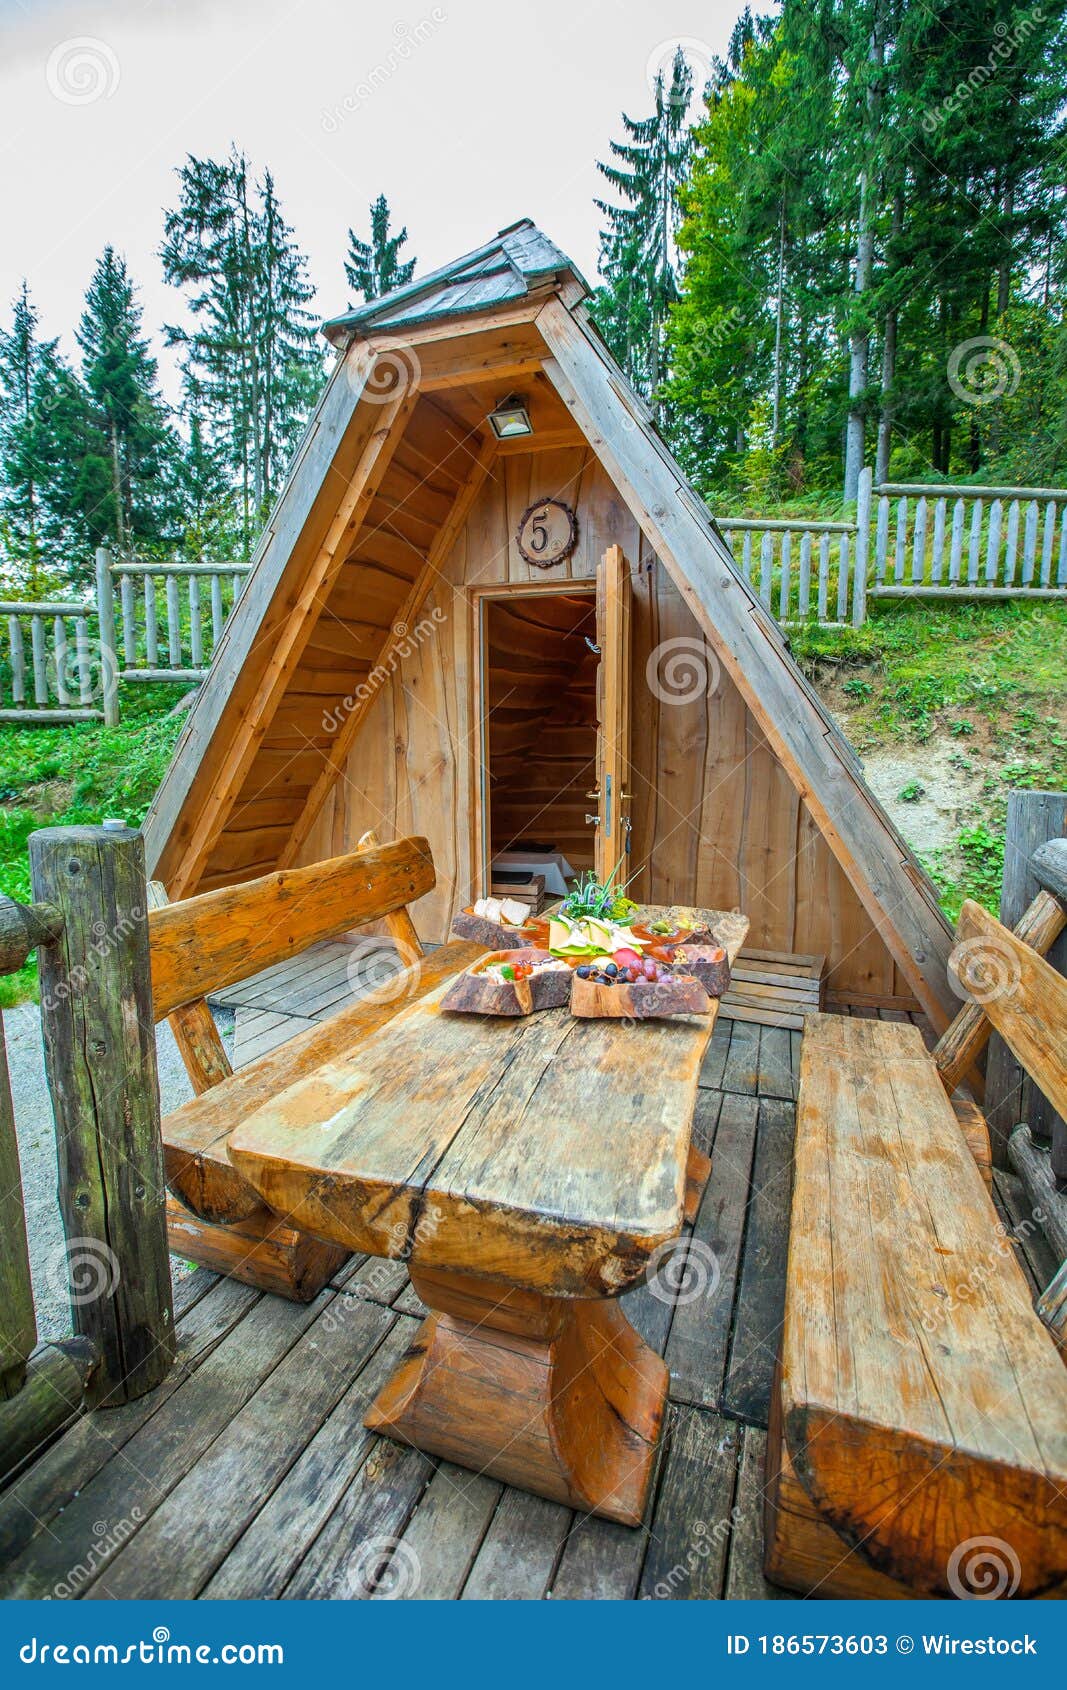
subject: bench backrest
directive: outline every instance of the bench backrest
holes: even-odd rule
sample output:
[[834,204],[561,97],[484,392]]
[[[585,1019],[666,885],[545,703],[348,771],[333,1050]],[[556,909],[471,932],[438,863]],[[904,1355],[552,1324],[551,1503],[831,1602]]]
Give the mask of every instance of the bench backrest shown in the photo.
[[369,844],[348,854],[299,869],[285,870],[149,910],[149,935],[155,1020],[304,951],[309,946],[378,920],[392,920],[391,930],[401,948],[415,937],[405,906],[434,888],[436,878],[430,846],[425,838],[410,836],[385,845]]
[[985,1016],[1058,1113],[1067,1119],[1067,981],[1026,943],[975,902],[968,900],[962,905],[957,930],[959,954],[967,959],[964,985],[981,1004]]

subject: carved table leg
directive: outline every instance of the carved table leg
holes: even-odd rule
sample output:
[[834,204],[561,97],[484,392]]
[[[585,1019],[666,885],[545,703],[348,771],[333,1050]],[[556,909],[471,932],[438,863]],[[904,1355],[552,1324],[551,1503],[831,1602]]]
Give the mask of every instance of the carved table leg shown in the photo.
[[370,1429],[556,1501],[634,1526],[642,1517],[667,1393],[669,1370],[632,1327],[614,1299],[567,1300],[509,1288],[475,1276],[416,1269],[411,1274],[413,1286],[431,1310],[400,1367],[380,1393],[363,1423]]

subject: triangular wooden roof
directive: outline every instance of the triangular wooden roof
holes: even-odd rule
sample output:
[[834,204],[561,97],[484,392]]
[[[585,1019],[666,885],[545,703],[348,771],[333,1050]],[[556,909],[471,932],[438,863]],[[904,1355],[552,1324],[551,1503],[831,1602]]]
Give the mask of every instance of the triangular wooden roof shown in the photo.
[[[229,621],[144,828],[149,868],[167,883],[173,898],[197,890],[211,848],[267,735],[300,657],[343,565],[359,561],[359,536],[406,429],[428,426],[416,407],[457,383],[489,383],[485,413],[518,381],[546,383],[600,460],[800,794],[915,994],[940,1028],[956,1011],[946,969],[952,938],[929,881],[865,783],[857,756],[792,659],[778,626],[741,576],[707,508],[656,433],[650,414],[609,354],[584,307],[587,286],[563,253],[526,220],[448,267],[325,325],[340,354],[267,524],[241,598]],[[443,424],[433,458],[441,479],[441,520],[395,605],[397,622],[410,624],[498,449],[488,429],[458,435]],[[352,741],[353,717],[339,726],[336,743],[313,746],[320,769],[300,788],[299,820],[276,805],[262,823],[274,829],[279,867],[293,860]],[[367,661],[388,657],[388,639]]]

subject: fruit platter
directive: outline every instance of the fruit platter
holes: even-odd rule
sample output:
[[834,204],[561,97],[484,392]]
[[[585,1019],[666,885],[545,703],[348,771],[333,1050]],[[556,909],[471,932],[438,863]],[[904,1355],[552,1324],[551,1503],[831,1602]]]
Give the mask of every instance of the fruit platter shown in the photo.
[[481,900],[454,920],[455,933],[493,944],[493,951],[455,981],[442,1001],[442,1009],[492,1015],[525,1015],[544,1008],[569,1006],[576,1017],[649,1019],[662,1016],[704,1014],[730,983],[730,959],[742,941],[747,923],[717,939],[717,929],[734,918],[721,912],[642,909],[611,883],[585,874],[555,911],[536,917],[507,908],[508,900]]

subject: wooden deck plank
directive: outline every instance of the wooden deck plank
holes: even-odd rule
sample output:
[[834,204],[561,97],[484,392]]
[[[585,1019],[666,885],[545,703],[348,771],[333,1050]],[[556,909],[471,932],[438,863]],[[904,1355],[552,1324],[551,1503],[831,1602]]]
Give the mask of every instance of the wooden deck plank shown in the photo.
[[627,1600],[635,1597],[647,1544],[647,1527],[628,1527],[591,1515],[575,1515],[567,1535],[551,1589],[552,1600]]
[[210,993],[210,1001],[235,1006],[239,1005],[252,1006],[267,1004],[282,1008],[287,988],[297,984],[309,974],[349,953],[351,948],[345,941],[333,940],[313,945],[296,955],[218,991]]
[[759,1106],[755,1098],[728,1096],[723,1098],[712,1153],[712,1172],[693,1231],[693,1284],[704,1277],[706,1292],[692,1300],[678,1300],[664,1356],[671,1371],[671,1396],[677,1400],[715,1407],[720,1402],[730,1340],[733,1307],[748,1203]]
[[328,1305],[153,1514],[151,1519],[112,1557],[102,1577],[89,1586],[86,1594],[121,1599],[153,1598],[186,1599],[196,1595],[273,1490],[345,1394],[354,1369],[357,1373],[386,1335],[391,1315],[378,1305],[343,1295]]
[[765,1427],[768,1419],[772,1380],[778,1350],[784,1310],[795,1115],[794,1106],[781,1100],[765,1099],[760,1102],[748,1222],[723,1403],[726,1412]]
[[361,1424],[368,1407],[397,1365],[415,1330],[409,1321],[393,1321],[384,1339],[355,1377],[340,1402],[314,1436],[201,1592],[202,1597],[261,1599],[279,1595],[296,1570],[310,1544],[317,1538],[368,1456],[380,1441]]
[[719,1090],[721,1086],[724,1067],[729,1053],[731,1039],[730,1034],[732,1023],[721,1016],[717,1021],[701,1068],[699,1080],[700,1086]]
[[640,1595],[647,1599],[717,1599],[722,1595],[729,1528],[741,1431],[736,1423],[713,1411],[685,1406],[673,1407],[665,1437],[669,1439],[650,1529],[648,1550],[640,1584]]
[[168,1401],[260,1300],[260,1293],[231,1279],[220,1279],[210,1289],[210,1294],[198,1299],[178,1320],[176,1365],[161,1386],[136,1402],[82,1417],[7,1488],[0,1499],[0,1581],[39,1532],[52,1530],[52,1522],[144,1426],[165,1410]]
[[[410,1596],[419,1600],[443,1600],[459,1598],[505,1487],[483,1475],[475,1474],[447,1462],[442,1462],[418,1505],[397,1550],[395,1577],[411,1578]],[[375,1593],[375,1597],[392,1597],[388,1576]]]
[[238,1008],[235,1017],[234,1040],[234,1069],[246,1067],[313,1025],[313,1021],[300,1019],[278,1011],[248,1011]]
[[765,1472],[767,1434],[760,1428],[749,1425],[741,1428],[741,1451],[733,1510],[724,1595],[729,1600],[764,1600],[795,1599],[795,1595],[769,1583],[763,1575]]
[[[13,1596],[46,1596],[70,1578],[72,1558],[80,1563],[87,1545],[96,1545],[92,1572],[99,1574],[126,1539],[96,1538],[92,1528],[97,1521],[127,1521],[132,1529],[140,1529],[314,1321],[334,1295],[326,1291],[310,1305],[299,1305],[268,1297],[259,1298],[240,1323],[189,1378],[180,1378],[162,1413],[142,1424],[122,1449],[115,1451],[63,1510],[62,1533],[40,1532],[22,1555],[0,1576],[0,1591]],[[108,1439],[107,1427],[122,1409],[92,1417],[97,1436]]]
[[[326,1525],[302,1559],[283,1592],[287,1599],[368,1599],[386,1574],[389,1556],[383,1541],[400,1538],[433,1474],[434,1464],[417,1449],[377,1438]],[[413,1594],[403,1587],[397,1594]],[[392,1576],[400,1578],[399,1566]]]
[[569,1509],[538,1496],[508,1487],[504,1492],[463,1590],[463,1599],[490,1600],[538,1599],[546,1594],[572,1517]]
[[757,1086],[759,1096],[794,1101],[796,1096],[796,1081],[791,1058],[791,1037],[788,1029],[765,1026],[761,1029]]
[[730,1048],[724,1065],[721,1082],[722,1092],[744,1095],[756,1095],[758,1085],[760,1028],[756,1023],[742,1022],[731,1022]]

